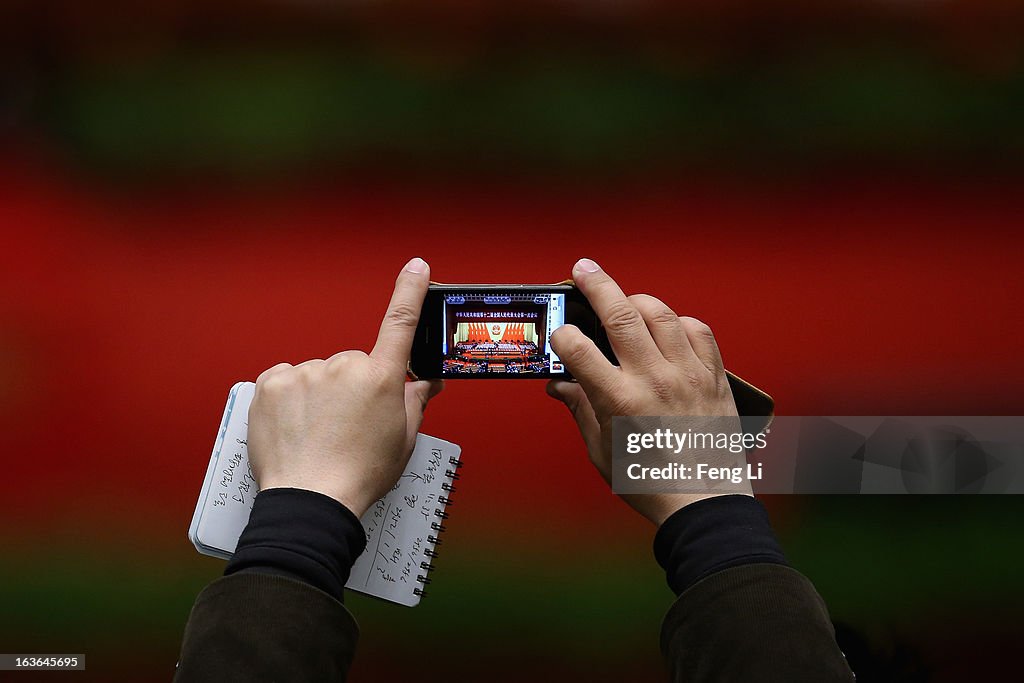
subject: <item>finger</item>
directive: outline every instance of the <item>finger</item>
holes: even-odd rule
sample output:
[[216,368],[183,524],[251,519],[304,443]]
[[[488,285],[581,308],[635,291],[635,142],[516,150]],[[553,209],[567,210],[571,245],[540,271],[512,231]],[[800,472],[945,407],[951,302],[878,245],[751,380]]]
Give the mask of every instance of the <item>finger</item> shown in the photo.
[[600,426],[592,407],[581,385],[563,380],[550,380],[546,387],[548,395],[562,402],[569,409],[577,423],[586,441],[589,436],[598,436],[600,431]]
[[405,393],[407,401],[407,408],[412,408],[421,413],[426,407],[429,401],[443,390],[445,383],[441,380],[420,380],[405,383]]
[[588,447],[599,445],[600,433],[600,424],[592,407],[582,387],[578,384],[562,380],[553,380],[548,383],[547,393],[564,404],[569,410],[577,424]]
[[565,380],[551,379],[546,386],[546,391],[548,395],[565,404],[569,410],[575,412],[581,401],[586,398],[585,393],[579,384]]
[[603,396],[616,389],[620,380],[619,370],[612,365],[590,338],[586,337],[575,325],[567,324],[555,329],[550,338],[551,346],[573,376],[583,387],[589,396]]
[[325,363],[324,359],[311,359],[295,365],[294,368],[310,367]]
[[650,333],[662,355],[670,362],[676,364],[696,361],[695,355],[685,331],[677,314],[669,307],[657,298],[645,294],[631,295],[629,299],[641,314]]
[[405,368],[410,355],[413,339],[429,284],[429,267],[423,259],[413,258],[406,265],[398,276],[393,294],[380,328],[376,343],[370,355],[374,358]]
[[657,364],[662,357],[639,312],[627,298],[614,280],[590,259],[581,259],[573,268],[574,281],[589,301],[606,330],[610,343],[621,366],[627,369],[645,369]]
[[290,363],[282,362],[271,367],[262,372],[257,378],[256,383],[261,384],[270,376],[293,367]]
[[603,476],[605,476],[604,469],[601,464],[596,461],[596,455],[602,452],[600,423],[586,394],[581,385],[563,380],[550,380],[547,385],[546,390],[548,395],[564,403],[571,413],[577,425],[583,439],[586,448],[591,458]]
[[710,327],[701,321],[691,317],[681,317],[680,322],[695,353],[702,363],[717,379],[721,380],[724,375],[724,366],[720,351],[712,331]]
[[424,411],[429,401],[443,390],[445,384],[440,380],[432,380],[428,381],[418,381],[406,382],[404,390],[404,396],[407,420],[407,437],[410,444],[414,443],[416,435],[422,423]]

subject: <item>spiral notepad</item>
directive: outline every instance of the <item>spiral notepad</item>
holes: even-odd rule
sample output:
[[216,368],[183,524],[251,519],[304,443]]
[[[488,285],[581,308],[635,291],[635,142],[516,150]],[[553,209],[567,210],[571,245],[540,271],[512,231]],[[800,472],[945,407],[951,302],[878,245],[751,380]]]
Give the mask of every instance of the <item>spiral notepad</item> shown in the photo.
[[[459,478],[461,448],[456,444],[418,433],[415,447],[407,467],[394,487],[368,510],[360,520],[366,533],[368,547],[353,565],[346,588],[410,607],[418,604],[431,580],[429,576],[448,514],[447,510],[454,487],[452,482]],[[200,553],[225,559],[230,558],[245,527],[258,489],[249,466],[246,443],[248,411],[256,387],[253,382],[235,384],[230,393],[189,531],[189,538]]]

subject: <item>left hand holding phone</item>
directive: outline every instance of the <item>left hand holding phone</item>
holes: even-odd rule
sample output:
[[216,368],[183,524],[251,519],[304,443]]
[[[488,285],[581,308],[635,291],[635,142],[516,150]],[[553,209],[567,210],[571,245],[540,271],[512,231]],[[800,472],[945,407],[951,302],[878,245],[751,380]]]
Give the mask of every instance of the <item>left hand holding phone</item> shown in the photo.
[[283,362],[264,371],[257,379],[255,395],[249,409],[248,450],[253,472],[261,489],[290,487],[315,491],[336,499],[359,517],[394,485],[410,457],[426,405],[443,387],[441,380],[406,382],[406,370],[414,335],[430,277],[428,264],[415,257],[400,272],[374,347],[369,354],[356,350],[342,351],[329,358],[309,360],[294,366]]

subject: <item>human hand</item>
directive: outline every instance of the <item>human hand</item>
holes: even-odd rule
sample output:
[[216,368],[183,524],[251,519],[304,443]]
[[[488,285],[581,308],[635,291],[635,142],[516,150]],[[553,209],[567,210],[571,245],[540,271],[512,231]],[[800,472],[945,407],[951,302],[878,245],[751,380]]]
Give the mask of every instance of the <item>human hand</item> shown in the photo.
[[[660,300],[645,294],[626,297],[615,281],[594,262],[583,258],[573,267],[574,282],[590,302],[602,323],[620,366],[613,366],[590,339],[574,326],[565,324],[551,335],[551,345],[578,383],[555,379],[548,383],[547,392],[568,407],[578,425],[591,460],[605,480],[611,484],[612,416],[738,416],[717,343],[709,327],[694,318],[680,317]],[[622,494],[624,501],[658,526],[682,506],[722,493],[675,494]]]
[[400,273],[374,348],[369,354],[354,350],[343,351],[325,360],[315,359],[293,366],[282,362],[260,374],[249,410],[248,451],[255,478],[262,489],[289,487],[311,490],[335,498],[359,517],[395,484],[409,460],[427,402],[444,387],[441,381],[406,382],[406,371],[414,334],[429,282],[429,267],[422,259],[412,259]]

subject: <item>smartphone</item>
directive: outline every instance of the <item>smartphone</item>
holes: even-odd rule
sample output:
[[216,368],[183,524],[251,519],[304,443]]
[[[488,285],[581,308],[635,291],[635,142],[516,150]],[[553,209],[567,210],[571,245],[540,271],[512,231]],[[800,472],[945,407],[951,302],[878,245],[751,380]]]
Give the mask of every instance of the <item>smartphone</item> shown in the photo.
[[[613,365],[617,363],[606,334],[597,316],[584,296],[571,282],[552,285],[454,285],[431,283],[425,299],[411,354],[408,374],[417,379],[573,379],[550,345],[551,334],[563,324],[573,324],[594,341],[597,347]],[[740,417],[752,418],[744,422],[745,429],[756,433],[771,423],[775,401],[765,392],[727,371],[727,376]]]
[[573,324],[593,340],[610,361],[614,362],[614,356],[599,320],[587,300],[575,286],[563,283],[555,285],[430,285],[423,307],[411,354],[410,373],[419,378],[468,379],[529,379],[572,378],[550,343],[551,334],[562,325]]

